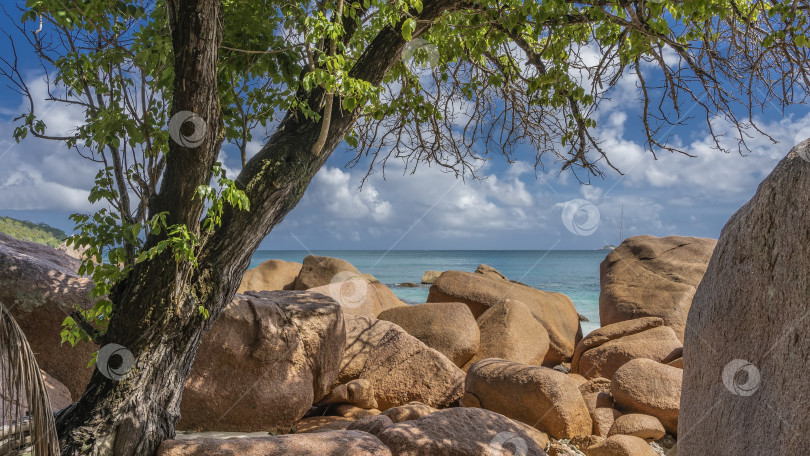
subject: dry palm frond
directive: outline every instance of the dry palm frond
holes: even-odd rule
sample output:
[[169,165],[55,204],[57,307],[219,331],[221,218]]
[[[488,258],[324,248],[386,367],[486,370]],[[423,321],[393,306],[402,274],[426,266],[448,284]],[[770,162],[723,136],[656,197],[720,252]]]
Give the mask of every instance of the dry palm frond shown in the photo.
[[55,456],[59,454],[59,446],[54,420],[46,387],[33,353],[22,331],[4,305],[0,302],[0,427],[0,455],[30,454],[36,456]]

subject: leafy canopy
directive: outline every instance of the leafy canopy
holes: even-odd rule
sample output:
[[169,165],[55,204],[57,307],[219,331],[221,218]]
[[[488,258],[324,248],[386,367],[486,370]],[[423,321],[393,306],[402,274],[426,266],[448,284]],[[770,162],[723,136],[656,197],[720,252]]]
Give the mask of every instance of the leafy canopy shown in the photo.
[[[537,166],[552,162],[590,176],[614,167],[600,144],[595,111],[621,77],[635,76],[643,108],[644,131],[650,152],[684,152],[670,142],[669,127],[682,124],[689,115],[702,114],[718,148],[726,150],[719,138],[728,133],[716,120],[726,119],[742,150],[752,130],[763,134],[751,120],[756,109],[773,102],[783,105],[805,101],[810,84],[808,4],[800,1],[717,0],[605,0],[583,1],[551,0],[321,0],[314,2],[223,0],[223,38],[218,67],[225,147],[238,150],[244,166],[250,146],[289,112],[313,122],[328,122],[321,115],[332,100],[358,120],[344,141],[371,170],[397,157],[412,171],[420,164],[441,166],[460,174],[475,172],[476,163],[498,153],[513,161],[520,146],[533,149]],[[172,48],[166,4],[161,0],[29,0],[20,7],[20,26],[0,67],[3,76],[29,101],[29,108],[18,117],[14,136],[19,142],[29,135],[61,142],[100,167],[90,199],[101,207],[96,213],[73,215],[79,233],[72,242],[88,250],[81,270],[94,278],[99,305],[83,315],[103,331],[113,304],[105,298],[136,264],[169,249],[178,261],[193,264],[208,235],[219,224],[225,205],[248,211],[251,203],[218,164],[213,182],[196,193],[209,207],[199,230],[166,225],[166,213],[148,214],[149,200],[156,196],[171,138],[167,128],[174,81]],[[80,107],[86,116],[75,130],[65,135],[50,133],[42,118],[42,109],[17,63],[17,52],[35,52],[43,67],[51,102]],[[351,76],[360,59],[382,31],[392,28],[412,44],[400,64],[388,69],[380,85]],[[69,318],[62,338],[73,343],[86,336]],[[423,13],[440,7],[447,10],[434,21],[423,21]],[[310,104],[310,94],[318,88],[328,95],[317,104]],[[147,250],[144,241],[149,236],[163,236],[161,242]]]

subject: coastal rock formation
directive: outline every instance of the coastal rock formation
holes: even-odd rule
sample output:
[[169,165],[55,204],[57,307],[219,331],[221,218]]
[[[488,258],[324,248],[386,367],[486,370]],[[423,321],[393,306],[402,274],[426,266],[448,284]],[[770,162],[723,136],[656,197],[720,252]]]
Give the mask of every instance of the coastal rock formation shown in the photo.
[[381,432],[385,428],[395,423],[387,416],[383,415],[375,415],[377,416],[367,417],[356,421],[349,426],[346,430],[353,430],[365,432],[375,435]]
[[462,303],[426,303],[417,305],[399,307],[383,311],[377,316],[381,320],[387,320],[398,325],[408,333],[432,348],[443,354],[459,367],[463,366],[479,351],[480,337],[479,328],[468,306]]
[[480,264],[474,272],[480,274],[487,276],[491,278],[509,281],[509,280],[506,276],[496,269],[492,267],[485,264]]
[[410,404],[392,408],[385,410],[382,414],[388,417],[393,423],[397,423],[405,421],[414,420],[438,411],[437,409],[418,402],[412,402]]
[[549,345],[549,338],[544,326],[534,317],[528,307],[520,301],[506,300],[488,309],[476,320],[480,331],[480,347],[475,355],[467,363],[464,367],[465,371],[478,360],[489,358],[498,358],[530,365],[541,365],[548,351]]
[[612,378],[615,372],[628,361],[638,358],[645,358],[665,363],[680,355],[682,344],[671,328],[667,326],[661,326],[608,341],[584,352],[579,360],[577,372],[587,378]]
[[584,453],[588,456],[657,456],[657,454],[646,441],[637,437],[625,435],[613,435],[601,442],[588,448]]
[[678,417],[680,405],[683,370],[647,359],[639,358],[627,363],[617,370],[611,382],[611,392],[619,409],[625,411],[646,414],[658,418],[669,433],[676,434],[678,430]]
[[385,334],[392,330],[405,332],[400,327],[390,322],[367,317],[346,315],[345,319],[346,343],[339,376],[336,382],[345,383],[359,378],[366,364],[368,359],[380,342]]
[[601,291],[599,301],[600,320],[602,325],[649,316],[661,317],[666,325],[672,327],[679,339],[683,340],[686,317],[696,288],[703,276],[717,241],[713,239],[680,236],[658,237],[645,235],[628,238],[604,259],[600,267]]
[[226,308],[203,339],[190,375],[186,382],[181,404],[181,418],[177,429],[232,431],[252,431],[265,430],[288,431],[300,420],[313,403],[326,395],[338,375],[345,344],[343,315],[338,305],[331,299],[314,293],[297,291],[273,291],[238,295]]
[[445,356],[408,334],[399,327],[395,327],[386,332],[374,348],[370,352],[360,375],[361,379],[368,380],[372,386],[380,411],[417,401],[436,408],[446,407],[457,401],[463,395],[464,372]]
[[368,279],[350,263],[344,260],[336,258],[312,255],[309,255],[304,258],[302,267],[298,276],[295,282],[294,289],[299,290],[308,290],[312,288],[319,287],[333,283],[359,279],[366,283],[370,283]]
[[430,288],[428,302],[462,302],[468,305],[476,318],[482,315],[486,310],[503,302],[507,299],[521,301],[529,308],[533,315],[545,328],[549,337],[549,349],[544,363],[555,364],[569,361],[573,354],[575,345],[581,337],[581,331],[578,314],[570,298],[560,293],[542,291],[520,284],[501,279],[495,279],[488,275],[455,271],[447,271],[442,274]]
[[307,417],[298,422],[295,429],[296,434],[316,433],[334,431],[346,430],[354,421],[353,419],[345,417],[335,416],[310,416],[312,417]]
[[364,409],[377,409],[377,404],[374,395],[373,388],[368,380],[356,379],[345,384],[341,384],[332,389],[324,398],[319,401],[320,404],[349,404]]
[[237,293],[244,293],[248,291],[265,291],[288,290],[294,289],[295,282],[302,268],[302,264],[293,262],[271,259],[260,264],[256,267],[248,270],[245,273]]
[[487,410],[471,408],[451,408],[435,412],[416,420],[406,421],[386,427],[376,435],[395,455],[420,456],[482,456],[490,454],[507,454],[510,449],[516,454],[530,456],[546,456],[544,449],[549,440],[543,433]]
[[485,359],[476,363],[468,370],[465,385],[465,393],[460,405],[467,407],[477,407],[496,412],[534,427],[558,439],[569,438],[579,435],[587,435],[591,433],[592,425],[588,410],[575,382],[564,374],[548,368],[528,365],[497,359]]
[[615,420],[613,425],[609,432],[609,435],[621,434],[634,436],[646,440],[657,440],[665,436],[666,431],[660,421],[656,418],[650,415],[632,413],[630,414],[622,415]]
[[395,308],[408,306],[402,301],[394,294],[392,290],[385,285],[377,281],[371,282],[371,287],[376,290],[377,299],[379,300],[381,312],[382,311]]
[[87,297],[93,285],[90,279],[78,276],[79,261],[51,247],[19,240],[0,233],[0,300],[8,309],[24,333],[35,355],[38,365],[55,379],[65,385],[73,397],[81,397],[93,371],[87,365],[99,347],[92,343],[83,343],[73,347],[68,344],[62,344],[60,334],[62,322],[76,308],[90,309],[96,300]]
[[628,320],[603,326],[589,333],[581,340],[577,344],[571,362],[571,368],[573,372],[579,372],[579,361],[582,354],[586,351],[599,346],[607,342],[629,335],[634,334],[664,325],[663,319],[656,317],[644,317],[636,319]]
[[407,305],[397,298],[389,288],[379,283],[369,283],[363,279],[356,276],[349,276],[347,280],[340,281],[309,289],[309,291],[323,294],[332,298],[340,304],[345,315],[363,316],[375,319],[382,311],[400,307],[407,307]]
[[442,274],[442,271],[425,271],[425,272],[422,277],[421,282],[423,284],[433,284],[438,277]]
[[171,440],[164,441],[158,449],[157,456],[223,456],[246,455],[279,456],[391,456],[390,450],[371,434],[357,431],[333,431],[310,434],[295,434],[266,437],[223,439],[210,438]]
[[601,437],[607,437],[615,422],[622,414],[613,408],[603,407],[598,407],[590,411],[590,415],[593,423],[592,434]]
[[806,454],[810,445],[810,415],[807,411],[809,392],[804,369],[810,359],[810,335],[808,329],[810,265],[810,139],[794,147],[761,184],[753,198],[732,216],[724,228],[705,276],[696,293],[688,320],[684,350],[684,378],[680,426],[684,433],[678,444],[679,454],[750,454],[789,455]]

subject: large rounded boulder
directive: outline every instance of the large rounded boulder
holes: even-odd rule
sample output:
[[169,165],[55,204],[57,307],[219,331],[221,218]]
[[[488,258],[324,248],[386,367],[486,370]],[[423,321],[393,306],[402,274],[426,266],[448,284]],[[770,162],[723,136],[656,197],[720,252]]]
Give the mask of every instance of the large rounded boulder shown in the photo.
[[266,430],[285,432],[293,428],[314,402],[327,395],[338,376],[346,341],[343,315],[339,305],[329,298],[315,293],[296,291],[273,291],[238,295],[225,309],[202,340],[191,373],[186,382],[181,404],[181,418],[177,429],[231,431],[253,431]]
[[341,259],[322,256],[310,255],[305,257],[299,274],[295,281],[294,289],[299,290],[305,290],[326,285],[333,283],[346,281],[355,278],[359,278],[367,283],[371,282],[362,273],[350,263]]
[[167,440],[162,443],[157,452],[157,456],[234,456],[238,455],[251,456],[309,456],[313,455],[324,456],[391,456],[391,452],[374,436],[364,432],[354,431],[330,431],[326,432],[259,437],[225,439],[221,438],[199,438]]
[[670,361],[681,355],[682,344],[672,329],[667,326],[660,326],[612,340],[586,351],[582,354],[577,364],[577,372],[587,378],[596,378],[601,377],[610,379],[619,368],[632,359],[643,358],[665,363]]
[[665,325],[672,327],[678,337],[682,340],[687,316],[696,288],[703,276],[717,241],[712,239],[679,236],[661,237],[642,235],[626,239],[603,260],[600,267],[600,277],[601,289],[599,301],[600,320],[602,325],[649,316],[662,318]]
[[488,309],[476,320],[480,331],[480,347],[471,360],[464,366],[465,370],[477,361],[488,358],[498,358],[530,365],[541,365],[549,349],[549,337],[545,328],[532,314],[528,307],[520,301],[507,300]]
[[417,401],[435,408],[447,407],[459,400],[463,394],[464,372],[445,356],[404,331],[399,326],[395,326],[383,334],[378,343],[370,350],[359,378],[367,380],[372,386],[380,411]]
[[417,419],[387,426],[378,432],[377,436],[395,455],[412,456],[486,456],[496,454],[501,455],[546,456],[544,449],[548,441],[544,434],[527,426],[490,411],[471,408],[451,408],[438,411]]
[[810,414],[807,410],[810,391],[804,369],[810,359],[810,338],[808,314],[810,298],[810,139],[794,147],[761,184],[752,199],[734,214],[723,229],[712,259],[694,298],[687,325],[683,359],[684,375],[680,425],[682,436],[678,442],[678,454],[749,454],[788,455],[807,454],[810,443]]
[[477,323],[468,306],[462,303],[426,303],[417,305],[398,307],[381,312],[378,317],[396,324],[428,346],[443,354],[460,367],[469,361],[479,350],[480,332]]
[[578,314],[571,300],[564,294],[539,290],[517,283],[497,277],[493,274],[473,273],[458,271],[447,271],[442,274],[430,288],[427,302],[462,302],[468,305],[476,318],[480,317],[485,311],[509,299],[522,302],[529,308],[532,314],[546,329],[549,339],[549,349],[544,363],[554,364],[570,361],[576,344],[582,335]]
[[628,362],[616,371],[611,382],[611,392],[616,405],[621,411],[651,415],[659,419],[667,431],[673,434],[678,433],[678,421],[680,405],[683,370],[647,359],[640,358]]
[[281,260],[271,259],[260,264],[256,267],[248,270],[244,274],[239,288],[236,292],[241,293],[249,291],[266,291],[289,290],[294,289],[295,282],[302,268],[302,263],[289,262]]
[[592,424],[590,415],[576,382],[563,373],[540,366],[531,366],[499,359],[485,359],[476,363],[468,370],[465,385],[465,393],[460,405],[468,407],[477,407],[496,412],[534,427],[558,439],[591,434]]
[[74,398],[81,397],[92,373],[92,369],[86,367],[99,347],[92,343],[81,343],[73,347],[61,341],[62,323],[75,308],[86,309],[92,308],[95,300],[87,296],[93,286],[91,279],[78,276],[79,260],[48,246],[18,240],[0,233],[0,300],[8,309],[24,333],[35,355],[38,365],[55,379],[65,385]]

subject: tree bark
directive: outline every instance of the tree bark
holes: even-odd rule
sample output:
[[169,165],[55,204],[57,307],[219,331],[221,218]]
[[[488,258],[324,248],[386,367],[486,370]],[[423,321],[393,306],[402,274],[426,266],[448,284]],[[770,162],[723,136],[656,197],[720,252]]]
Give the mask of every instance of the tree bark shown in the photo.
[[[198,256],[196,267],[177,263],[169,251],[135,266],[128,279],[117,285],[110,299],[115,303],[108,330],[100,342],[121,344],[133,354],[135,362],[127,377],[112,381],[96,369],[82,398],[57,415],[57,426],[63,455],[95,455],[138,456],[154,454],[161,441],[174,436],[183,387],[191,369],[201,339],[233,297],[258,245],[299,201],[312,178],[356,121],[361,107],[352,112],[343,111],[338,101],[333,108],[327,137],[320,154],[311,152],[322,126],[293,111],[288,113],[263,149],[249,161],[235,182],[249,197],[251,211],[226,209],[221,227],[213,233]],[[175,91],[173,95],[173,112],[188,110],[203,116],[209,128],[204,143],[193,150],[171,143],[160,193],[150,205],[150,214],[168,211],[167,224],[184,224],[197,233],[204,205],[194,196],[197,186],[209,184],[213,164],[219,152],[222,138],[216,79],[216,61],[221,35],[221,8],[218,0],[169,0],[175,61]],[[398,60],[405,43],[398,28],[387,27],[376,36],[354,67],[350,75],[377,84]],[[440,0],[425,4],[415,36],[429,29],[427,24],[460,2],[455,0]],[[314,108],[324,96],[322,88],[305,95]],[[207,321],[196,309],[202,304],[210,311]],[[147,248],[161,239],[147,239]]]

